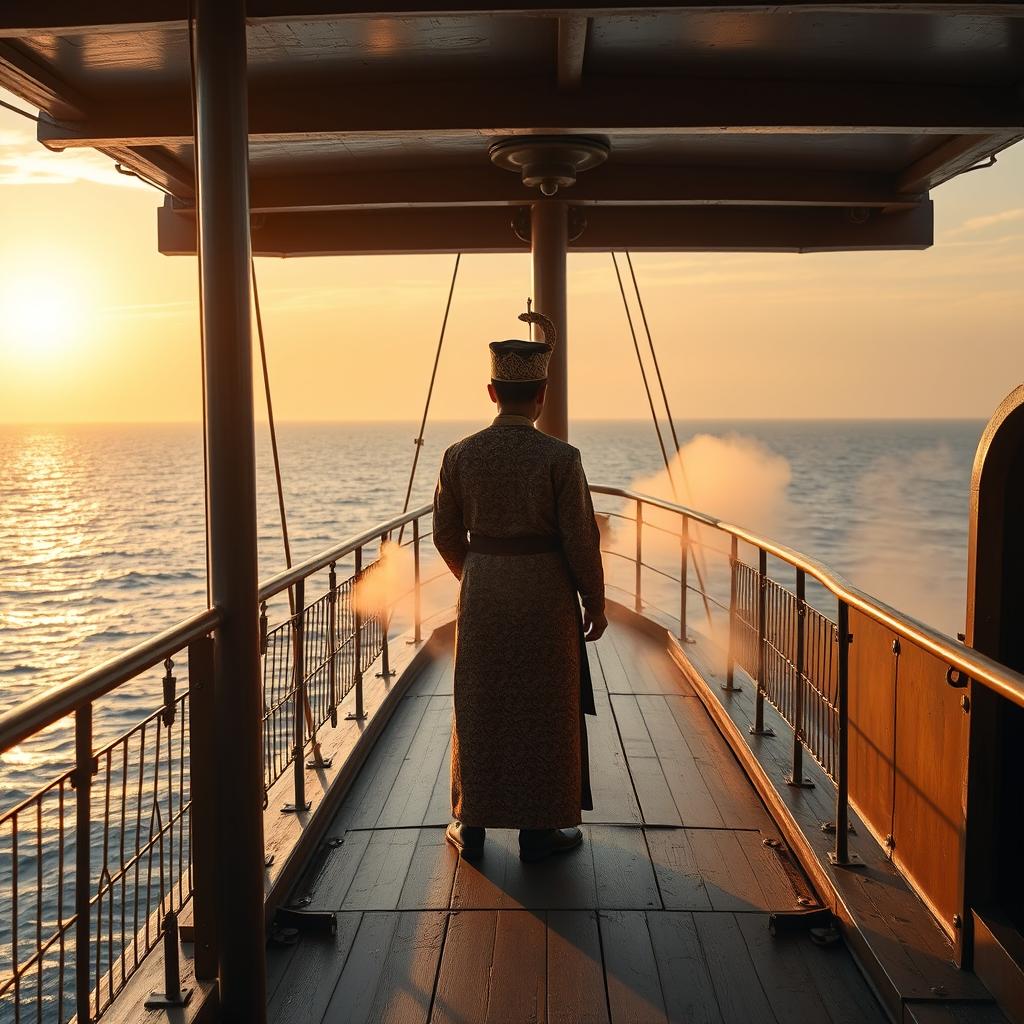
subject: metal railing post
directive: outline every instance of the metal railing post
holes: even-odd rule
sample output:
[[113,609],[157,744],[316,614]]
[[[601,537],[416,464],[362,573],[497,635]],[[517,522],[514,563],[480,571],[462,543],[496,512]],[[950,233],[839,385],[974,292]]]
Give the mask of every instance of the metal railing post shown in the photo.
[[422,620],[421,587],[420,540],[419,517],[413,520],[414,587],[414,643],[418,644],[422,642]]
[[186,1006],[190,1002],[192,994],[192,988],[182,988],[180,977],[179,931],[177,913],[172,910],[166,913],[163,919],[164,952],[164,990],[160,992],[152,992],[149,998],[143,1003],[145,1009],[167,1009]]
[[795,646],[795,690],[794,695],[792,769],[786,781],[788,785],[800,788],[812,788],[814,783],[804,778],[803,770],[804,712],[804,676],[805,670],[806,576],[804,570],[796,569],[796,601],[797,605]]
[[216,831],[216,793],[211,783],[217,772],[214,715],[213,641],[209,636],[194,639],[188,646],[189,698],[189,744],[191,869],[193,882],[194,968],[197,979],[210,980],[217,976],[216,900],[217,896]]
[[304,580],[300,579],[295,583],[295,612],[293,618],[293,646],[294,654],[293,677],[294,738],[293,757],[294,803],[283,806],[282,813],[305,812],[311,807],[305,796],[305,761],[304,757],[305,735],[305,710],[307,701],[305,668],[304,619],[305,606],[304,595]]
[[681,515],[680,548],[680,627],[679,638],[683,643],[687,642],[687,608],[688,586],[689,536],[689,521],[687,516]]
[[765,677],[765,656],[767,641],[766,597],[767,593],[767,555],[764,549],[759,549],[757,604],[757,629],[758,643],[756,661],[756,683],[757,687],[754,725],[749,729],[750,735],[775,736],[774,730],[764,727]]
[[[381,605],[378,613],[382,635],[381,663],[382,667],[378,677],[387,680],[394,674],[390,668],[389,640],[390,614],[390,609],[387,605],[387,594],[381,598]],[[388,542],[390,536],[386,533],[381,535],[379,557],[384,572],[383,561],[385,557],[385,546]]]
[[635,582],[635,612],[642,613],[642,531],[643,521],[642,500],[636,499],[636,517],[635,521],[636,531]]
[[740,692],[740,688],[735,686],[734,682],[735,664],[735,641],[737,610],[737,578],[738,556],[738,542],[736,537],[732,536],[731,540],[730,561],[730,594],[726,682],[722,688],[725,692]]
[[92,703],[87,703],[75,712],[75,765],[74,782],[76,794],[76,830],[75,905],[76,913],[75,936],[75,981],[77,1020],[83,1024],[93,1021],[90,1006],[91,990],[91,935],[90,931],[91,861],[91,791],[93,771],[92,742]]
[[336,667],[337,657],[337,584],[336,563],[331,561],[328,575],[329,589],[328,612],[328,685],[330,708],[330,717],[332,728],[337,726],[337,671]]
[[362,547],[358,546],[355,551],[355,571],[352,583],[351,595],[353,611],[354,631],[353,637],[354,667],[355,710],[346,717],[350,720],[362,720],[366,717],[363,705],[362,637],[362,617],[359,600],[357,598],[359,584],[362,573]]
[[835,849],[828,857],[833,866],[850,867],[859,867],[864,863],[858,855],[849,853],[848,841],[850,828],[849,820],[849,648],[852,638],[849,629],[849,606],[842,599],[838,603],[837,630],[838,650],[837,694],[838,742],[836,774],[836,802]]

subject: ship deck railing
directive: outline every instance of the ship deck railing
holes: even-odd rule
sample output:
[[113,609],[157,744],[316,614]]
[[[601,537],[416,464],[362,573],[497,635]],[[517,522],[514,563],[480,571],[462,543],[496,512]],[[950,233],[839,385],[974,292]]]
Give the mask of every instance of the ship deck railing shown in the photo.
[[[1024,677],[855,588],[822,564],[778,543],[681,505],[620,488],[595,486],[611,597],[663,630],[682,670],[716,680],[723,732],[744,707],[754,775],[761,745],[771,743],[794,791],[813,782],[834,785],[830,862],[835,871],[857,870],[849,842],[851,814],[869,831],[958,950],[967,912],[959,866],[965,853],[962,791],[967,731],[949,726],[969,713],[969,680],[1024,708]],[[231,743],[211,734],[212,644],[221,616],[211,608],[0,717],[0,753],[7,753],[73,715],[74,759],[26,799],[0,812],[2,949],[0,953],[0,1021],[92,1021],[102,1017],[162,945],[166,987],[209,989],[216,974],[215,922],[210,918],[217,866],[208,780]],[[274,577],[260,587],[264,722],[268,918],[281,905],[396,702],[391,680],[428,651],[431,628],[450,618],[455,586],[428,541],[430,508],[426,505],[373,527]],[[94,725],[106,697],[131,687],[142,720],[112,741],[96,744]],[[194,945],[191,959],[178,963],[176,936],[179,926]],[[789,749],[777,755],[784,722]]]

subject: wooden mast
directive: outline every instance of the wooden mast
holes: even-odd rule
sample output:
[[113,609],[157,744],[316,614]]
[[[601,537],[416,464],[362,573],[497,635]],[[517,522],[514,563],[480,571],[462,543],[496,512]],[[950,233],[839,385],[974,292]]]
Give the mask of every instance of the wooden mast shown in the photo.
[[198,213],[203,298],[202,315],[205,341],[207,500],[211,595],[224,623],[215,635],[214,728],[223,752],[215,778],[195,781],[216,786],[217,913],[221,1020],[234,1024],[260,1024],[266,1020],[262,747],[262,703],[260,661],[254,427],[250,308],[250,222],[249,218],[245,0],[196,0],[197,85]]

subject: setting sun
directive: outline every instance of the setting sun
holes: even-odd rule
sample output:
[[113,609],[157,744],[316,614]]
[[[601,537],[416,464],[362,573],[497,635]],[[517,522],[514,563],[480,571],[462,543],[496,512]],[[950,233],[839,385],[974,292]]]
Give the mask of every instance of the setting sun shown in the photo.
[[84,300],[81,288],[70,275],[33,270],[22,274],[17,274],[0,284],[0,339],[11,352],[33,360],[44,356],[51,357],[63,352],[79,334],[82,321]]

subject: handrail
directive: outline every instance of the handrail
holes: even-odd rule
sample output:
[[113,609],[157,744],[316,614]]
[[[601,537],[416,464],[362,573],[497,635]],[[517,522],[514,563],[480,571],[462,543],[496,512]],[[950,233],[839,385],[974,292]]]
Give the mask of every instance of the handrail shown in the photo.
[[303,562],[277,574],[261,585],[258,596],[260,601],[266,601],[314,573],[360,548],[378,540],[381,536],[428,514],[431,510],[431,505],[424,505],[369,528],[337,545],[315,555]]
[[1024,676],[979,652],[960,644],[931,627],[902,613],[861,590],[822,563],[787,546],[770,540],[750,531],[681,505],[628,489],[594,484],[589,487],[594,493],[636,501],[686,517],[695,522],[723,532],[773,556],[814,578],[839,600],[891,629],[902,637],[950,664],[954,669],[965,674],[1020,707],[1024,708]]
[[215,609],[207,609],[176,624],[94,668],[90,669],[27,700],[0,716],[0,754],[7,751],[33,734],[108,693],[137,675],[154,667],[171,655],[183,649],[193,640],[212,632],[221,623],[221,613]]

